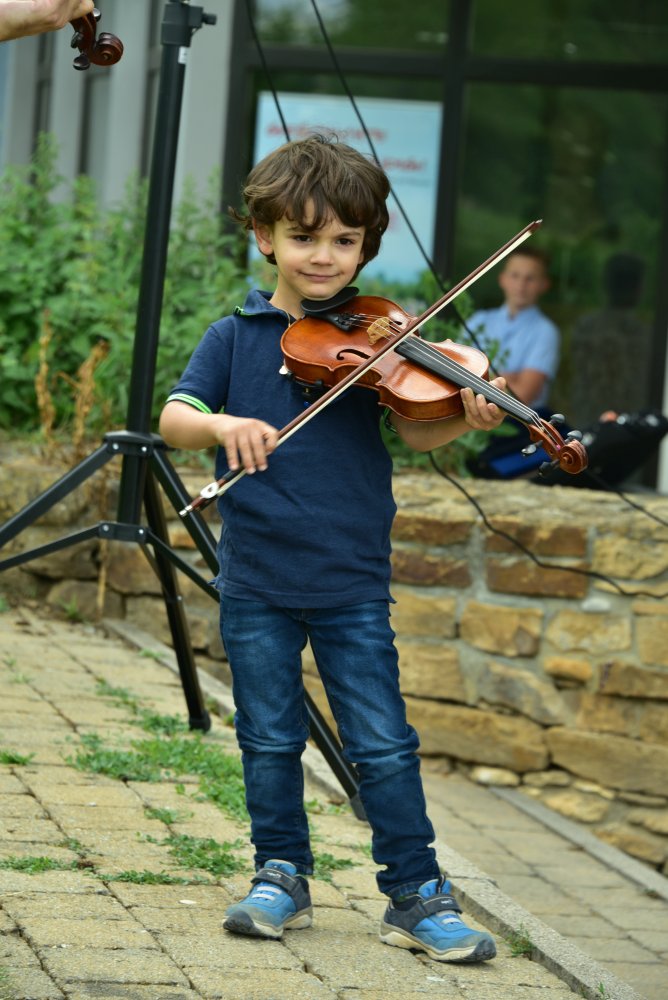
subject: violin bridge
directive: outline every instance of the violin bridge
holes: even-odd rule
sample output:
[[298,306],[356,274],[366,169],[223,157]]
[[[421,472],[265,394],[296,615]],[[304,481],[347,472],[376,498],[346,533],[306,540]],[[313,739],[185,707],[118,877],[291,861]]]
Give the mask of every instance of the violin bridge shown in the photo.
[[375,345],[379,340],[387,338],[391,332],[390,321],[388,317],[380,317],[371,324],[367,331],[368,339],[370,346]]

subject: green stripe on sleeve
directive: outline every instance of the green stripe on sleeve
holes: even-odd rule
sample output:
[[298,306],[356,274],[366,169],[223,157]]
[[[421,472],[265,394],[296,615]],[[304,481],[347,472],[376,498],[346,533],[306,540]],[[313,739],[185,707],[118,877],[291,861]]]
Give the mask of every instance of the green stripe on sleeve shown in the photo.
[[174,393],[168,397],[167,402],[174,401],[179,401],[187,404],[204,413],[208,414],[212,413],[211,409],[198,399],[185,393]]

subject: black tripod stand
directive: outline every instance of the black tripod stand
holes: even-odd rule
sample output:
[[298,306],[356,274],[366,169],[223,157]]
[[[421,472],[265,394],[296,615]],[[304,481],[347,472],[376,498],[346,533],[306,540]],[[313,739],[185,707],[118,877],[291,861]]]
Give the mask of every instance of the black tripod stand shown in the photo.
[[[190,498],[168,458],[166,445],[158,435],[149,432],[163,293],[185,65],[185,51],[190,45],[193,33],[204,24],[215,24],[217,18],[183,0],[167,0],[162,25],[161,42],[163,47],[140,288],[132,366],[126,430],[105,434],[104,444],[0,527],[0,549],[117,455],[122,461],[117,521],[102,521],[59,539],[0,561],[0,571],[96,537],[141,545],[160,582],[192,729],[209,730],[211,723],[201,693],[189,632],[175,570],[179,569],[216,601],[219,593],[190,564],[171,549],[158,482],[176,510],[184,509]],[[340,745],[307,693],[311,735],[344,788],[357,815],[363,816],[355,771],[342,756]],[[217,573],[216,544],[208,525],[196,514],[184,523],[212,573]],[[146,523],[141,522],[142,505],[146,515]]]

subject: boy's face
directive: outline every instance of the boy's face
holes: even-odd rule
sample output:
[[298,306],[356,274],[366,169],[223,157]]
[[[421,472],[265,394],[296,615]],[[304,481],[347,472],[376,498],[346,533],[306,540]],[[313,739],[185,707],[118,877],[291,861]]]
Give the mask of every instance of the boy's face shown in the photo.
[[506,304],[511,314],[534,305],[548,288],[550,283],[542,261],[535,258],[514,253],[508,260],[499,277],[499,284],[504,293]]
[[333,215],[324,226],[313,232],[306,231],[299,223],[284,217],[271,226],[255,224],[254,229],[258,247],[263,254],[274,253],[278,272],[276,289],[270,301],[296,318],[302,315],[300,304],[303,299],[327,299],[351,283],[363,259],[363,243],[365,228],[347,226]]

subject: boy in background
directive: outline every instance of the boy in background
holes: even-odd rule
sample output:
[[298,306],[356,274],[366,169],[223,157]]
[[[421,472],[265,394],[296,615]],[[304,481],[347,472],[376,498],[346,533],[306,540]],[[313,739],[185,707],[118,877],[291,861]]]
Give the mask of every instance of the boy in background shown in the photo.
[[507,388],[522,402],[542,413],[546,411],[551,384],[558,370],[560,341],[559,330],[539,308],[538,302],[550,286],[547,256],[539,249],[523,245],[508,256],[498,279],[504,295],[504,303],[497,308],[477,311],[466,322],[475,335],[483,352],[488,352],[492,344],[496,344],[495,366],[506,379]]

